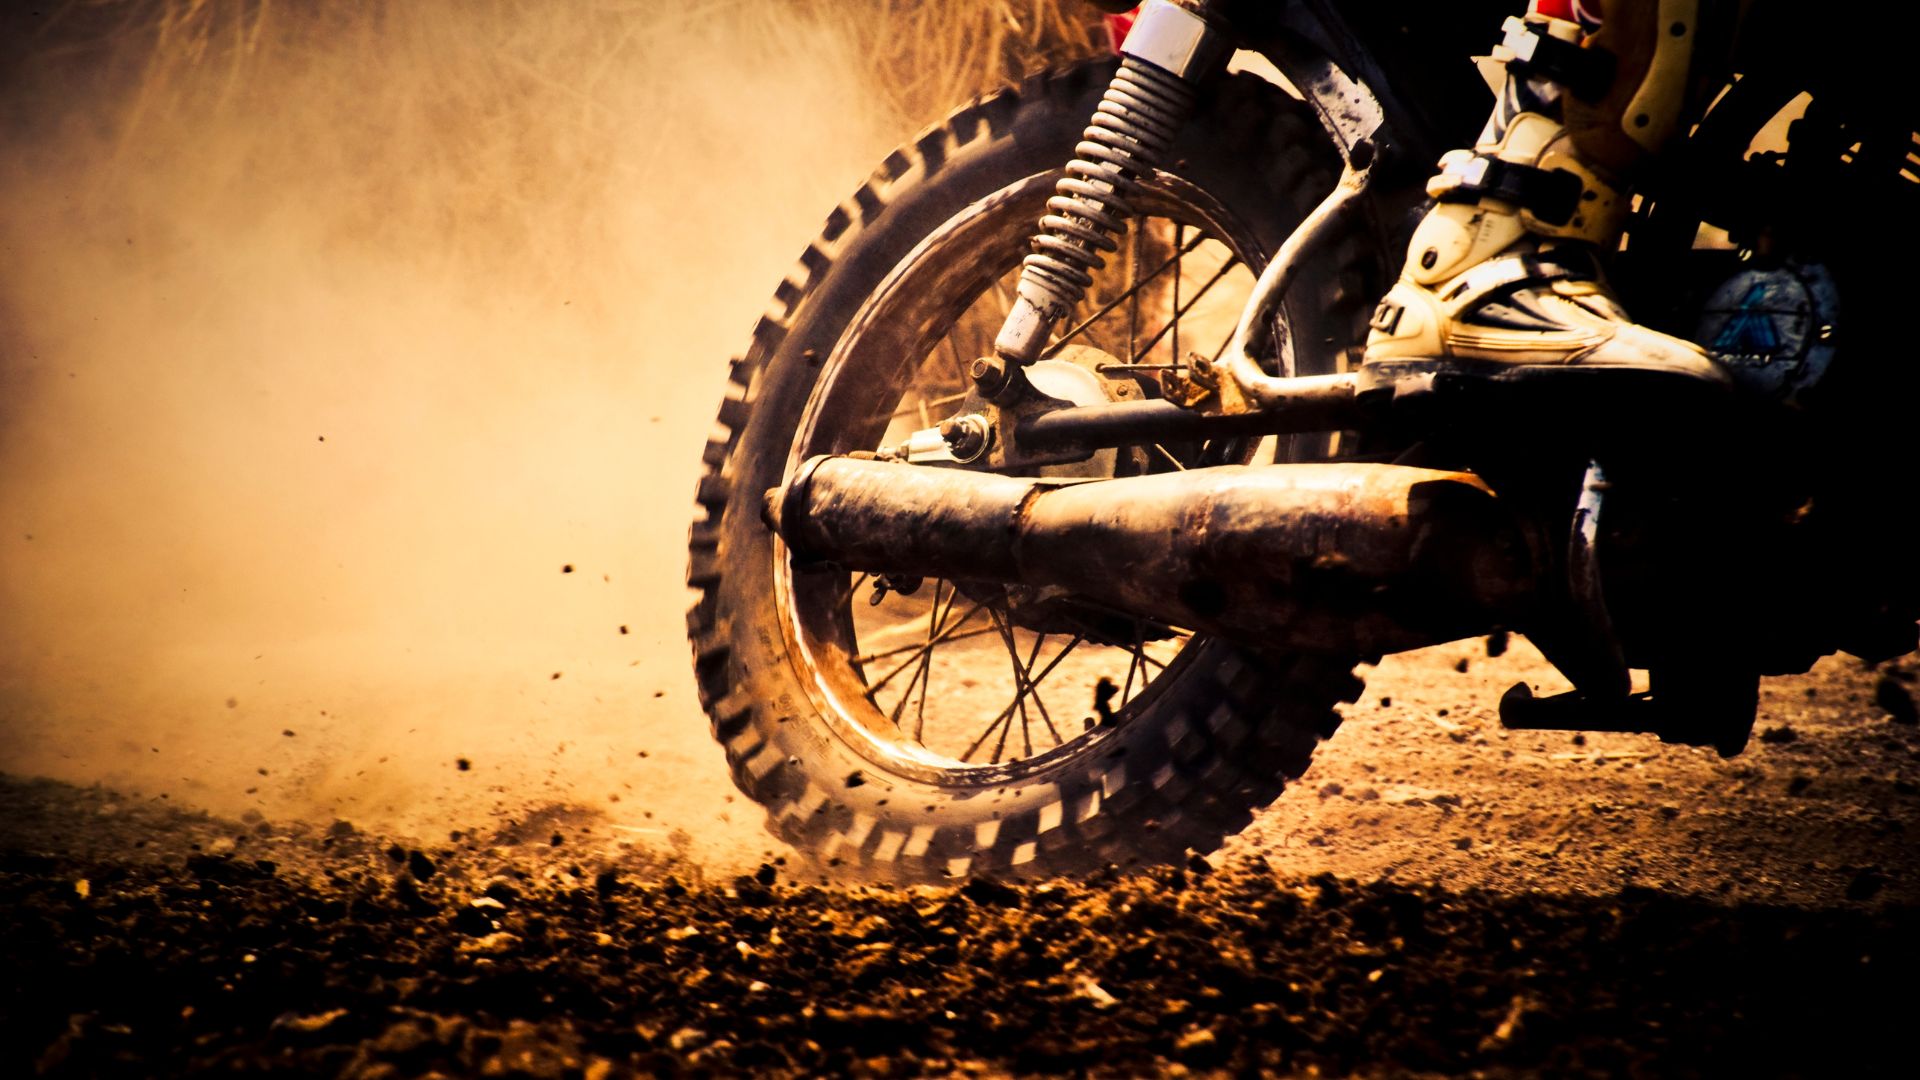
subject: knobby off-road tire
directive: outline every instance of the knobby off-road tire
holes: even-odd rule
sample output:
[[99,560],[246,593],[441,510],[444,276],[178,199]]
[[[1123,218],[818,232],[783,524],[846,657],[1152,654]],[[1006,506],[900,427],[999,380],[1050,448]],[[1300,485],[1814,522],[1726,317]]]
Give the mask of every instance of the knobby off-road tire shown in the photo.
[[[1354,701],[1361,690],[1350,660],[1310,655],[1256,655],[1219,641],[1195,641],[1113,722],[1028,761],[959,769],[875,749],[883,740],[828,700],[807,651],[796,647],[787,555],[760,519],[763,493],[779,484],[796,454],[796,434],[844,336],[859,331],[862,307],[924,239],[1014,185],[1040,192],[1067,161],[1115,66],[1102,60],[1043,76],[973,103],[890,156],[875,176],[831,215],[736,361],[698,490],[688,581],[701,595],[688,617],[700,698],[740,789],[766,808],[769,831],[820,860],[896,881],[927,880],[971,874],[1027,877],[1173,860],[1217,848],[1306,768],[1312,750],[1339,724],[1335,704]],[[1332,159],[1306,109],[1262,80],[1237,74],[1214,80],[1163,170],[1162,181],[1209,199],[1238,223],[1254,273],[1333,182]],[[1299,371],[1330,370],[1361,335],[1375,283],[1367,278],[1368,255],[1341,243],[1289,300],[1287,318]]]

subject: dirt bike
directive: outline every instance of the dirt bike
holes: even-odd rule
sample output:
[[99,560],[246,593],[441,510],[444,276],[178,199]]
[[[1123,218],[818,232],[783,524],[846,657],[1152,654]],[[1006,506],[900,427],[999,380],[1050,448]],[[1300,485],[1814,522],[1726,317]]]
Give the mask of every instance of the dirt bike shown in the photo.
[[[1500,707],[1509,728],[1643,732],[1736,754],[1750,735],[1761,676],[1794,672],[1839,649],[1876,661],[1913,649],[1919,596],[1893,500],[1912,373],[1892,352],[1911,273],[1884,268],[1888,238],[1911,240],[1920,186],[1912,96],[1879,93],[1859,40],[1785,21],[1752,31],[1757,56],[1841,56],[1844,63],[1749,63],[1637,187],[1636,211],[1613,272],[1641,320],[1704,343],[1737,378],[1734,391],[1675,385],[1669,376],[1487,380],[1444,369],[1378,380],[1358,364],[1376,299],[1393,279],[1437,156],[1472,139],[1487,97],[1466,56],[1509,5],[1426,15],[1374,5],[1153,1],[1114,57],[1048,72],[966,106],[900,149],[829,218],[732,367],[690,529],[690,632],[701,699],[741,789],[765,807],[773,833],[823,861],[898,880],[1069,873],[1211,852],[1278,796],[1362,691],[1354,668],[1389,653],[1506,630],[1526,635],[1574,686],[1549,698],[1515,686]],[[1784,147],[1755,137],[1791,119]]]

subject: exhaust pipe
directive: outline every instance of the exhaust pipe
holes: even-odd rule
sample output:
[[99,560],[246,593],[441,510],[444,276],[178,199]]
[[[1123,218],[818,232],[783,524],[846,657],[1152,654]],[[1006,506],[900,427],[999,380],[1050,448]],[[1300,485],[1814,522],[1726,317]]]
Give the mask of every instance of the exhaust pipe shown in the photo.
[[1354,655],[1376,655],[1457,639],[1523,621],[1535,589],[1534,546],[1526,529],[1475,475],[1378,464],[1300,464],[1220,467],[1149,476],[1081,482],[1024,478],[845,457],[815,457],[768,497],[769,521],[797,558],[865,572],[1057,587],[1093,604],[1254,644]]

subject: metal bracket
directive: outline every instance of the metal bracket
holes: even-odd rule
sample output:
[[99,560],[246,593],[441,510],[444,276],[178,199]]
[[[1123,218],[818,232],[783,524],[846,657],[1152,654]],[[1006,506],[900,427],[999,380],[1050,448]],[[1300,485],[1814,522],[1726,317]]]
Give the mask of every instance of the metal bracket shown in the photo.
[[1317,397],[1333,389],[1322,381],[1345,378],[1342,392],[1350,397],[1354,393],[1352,376],[1289,377],[1269,375],[1252,355],[1269,328],[1284,296],[1303,266],[1307,256],[1349,208],[1366,194],[1375,158],[1372,144],[1363,140],[1351,147],[1338,184],[1289,236],[1261,274],[1221,361],[1212,368],[1218,380],[1223,411],[1232,414],[1282,408],[1304,393]]

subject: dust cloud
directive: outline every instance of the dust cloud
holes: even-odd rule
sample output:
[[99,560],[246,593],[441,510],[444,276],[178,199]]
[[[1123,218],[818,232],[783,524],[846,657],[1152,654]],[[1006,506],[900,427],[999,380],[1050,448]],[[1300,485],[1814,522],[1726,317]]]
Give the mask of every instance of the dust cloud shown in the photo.
[[863,58],[825,5],[629,1],[558,5],[420,0],[353,5],[150,0],[7,15],[0,193],[0,771],[110,785],[219,812],[330,817],[424,834],[555,801],[586,805],[639,838],[687,830],[697,845],[764,847],[757,809],[736,798],[693,695],[684,642],[684,540],[698,460],[731,355],[822,218],[904,132],[863,88]]

